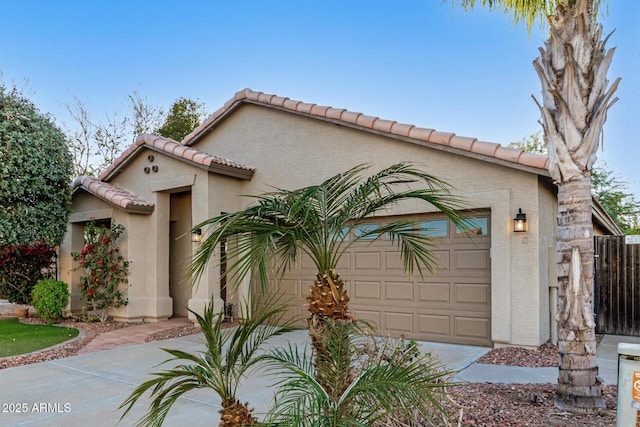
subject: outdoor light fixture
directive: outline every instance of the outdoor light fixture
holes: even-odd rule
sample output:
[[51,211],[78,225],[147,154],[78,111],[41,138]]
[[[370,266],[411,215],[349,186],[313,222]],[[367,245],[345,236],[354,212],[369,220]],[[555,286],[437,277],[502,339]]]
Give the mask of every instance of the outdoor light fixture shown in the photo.
[[195,229],[197,230],[193,230],[191,234],[191,241],[194,243],[198,243],[202,241],[202,230],[200,229]]
[[519,210],[515,217],[513,221],[514,223],[514,232],[526,232],[527,230],[527,225],[526,214],[522,212],[522,208],[519,208]]

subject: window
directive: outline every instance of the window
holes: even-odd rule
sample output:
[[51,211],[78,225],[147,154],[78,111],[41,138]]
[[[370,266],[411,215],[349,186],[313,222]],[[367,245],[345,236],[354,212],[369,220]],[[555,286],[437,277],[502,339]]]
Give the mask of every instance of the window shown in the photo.
[[331,236],[332,240],[339,240],[348,241],[349,239],[349,234],[350,228],[348,227],[343,227],[339,233],[335,233]]
[[356,226],[355,231],[356,238],[364,240],[374,240],[378,238],[379,234],[374,232],[379,228],[379,224],[361,224]]
[[439,220],[424,221],[420,223],[420,233],[427,236],[434,237],[447,237],[449,233],[448,228],[449,221],[446,219]]
[[488,217],[480,217],[478,218],[473,218],[465,219],[464,222],[467,227],[467,230],[463,230],[456,226],[456,236],[484,236],[488,235]]

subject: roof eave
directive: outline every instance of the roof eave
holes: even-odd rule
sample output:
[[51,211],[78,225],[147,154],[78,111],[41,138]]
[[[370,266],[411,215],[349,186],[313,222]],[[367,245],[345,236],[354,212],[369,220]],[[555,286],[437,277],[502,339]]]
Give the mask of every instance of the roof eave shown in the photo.
[[76,194],[80,190],[84,191],[90,195],[97,198],[102,201],[113,207],[125,212],[133,214],[138,214],[149,215],[154,212],[155,205],[145,206],[137,205],[129,203],[126,207],[124,207],[113,202],[90,190],[83,185],[79,185],[72,190],[72,196]]

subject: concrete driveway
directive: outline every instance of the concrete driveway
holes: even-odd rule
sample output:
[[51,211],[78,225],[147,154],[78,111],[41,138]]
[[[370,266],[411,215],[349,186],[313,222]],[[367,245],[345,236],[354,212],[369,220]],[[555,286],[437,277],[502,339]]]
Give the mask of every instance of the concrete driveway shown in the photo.
[[[170,365],[156,366],[171,356],[161,350],[162,347],[194,352],[204,350],[202,334],[169,340],[140,344],[13,368],[0,370],[0,426],[116,426],[122,414],[117,408],[139,384],[150,378],[148,373],[160,371]],[[186,395],[175,404],[165,422],[167,426],[192,426],[217,425],[220,399],[211,390],[197,390]],[[489,350],[488,348],[430,343],[420,343],[422,351],[429,351],[438,356],[451,369],[459,370],[468,366]],[[259,415],[268,409],[272,396],[269,386],[273,381],[273,377],[253,376],[243,383],[239,393],[241,401],[249,401]],[[290,342],[303,345],[308,342],[308,331],[300,330],[270,340],[273,345],[280,346]],[[147,412],[147,402],[140,401],[119,425],[130,426]]]
[[[163,347],[194,352],[203,350],[203,338],[200,334],[169,340],[140,344],[13,368],[0,370],[0,426],[116,426],[122,414],[117,408],[138,385],[150,378],[148,373],[160,371],[168,366],[157,367],[170,356],[159,349]],[[472,363],[490,349],[481,347],[422,342],[421,349],[432,353],[451,369],[460,371],[456,379],[472,382],[556,382],[557,368],[519,368],[479,365]],[[165,426],[200,426],[217,424],[220,401],[211,390],[199,390],[188,394],[177,402],[167,418]],[[272,396],[269,387],[274,378],[255,376],[246,380],[239,392],[240,399],[254,405],[257,415],[267,410]],[[607,355],[605,359],[599,356],[602,373],[606,373],[605,383],[615,382],[615,365],[617,341],[640,342],[626,337],[612,337],[606,336],[600,347]],[[271,340],[273,345],[280,346],[289,342],[301,344],[308,342],[308,332],[302,329]],[[146,402],[139,402],[119,425],[129,426],[146,413]]]

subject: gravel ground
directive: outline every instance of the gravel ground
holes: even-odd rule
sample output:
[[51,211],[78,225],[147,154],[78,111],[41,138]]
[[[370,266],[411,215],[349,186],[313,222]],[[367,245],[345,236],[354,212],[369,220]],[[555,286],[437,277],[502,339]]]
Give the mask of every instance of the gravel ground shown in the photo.
[[[449,409],[461,426],[541,426],[594,427],[615,426],[617,396],[616,385],[604,386],[604,393],[607,409],[597,415],[574,415],[556,409],[553,403],[556,384],[509,384],[475,383],[454,388],[454,403],[446,404]],[[64,321],[65,326],[80,328],[84,330],[84,337],[50,350],[33,354],[0,359],[0,369],[72,356],[99,334],[134,325],[114,322],[84,322]],[[557,348],[550,344],[545,344],[534,350],[515,348],[503,348],[492,350],[480,359],[477,363],[533,367],[558,366]],[[185,326],[159,332],[147,337],[147,342],[200,333],[200,328],[196,326]],[[0,304],[0,315],[13,314],[12,308]],[[32,318],[31,322],[39,322]]]

